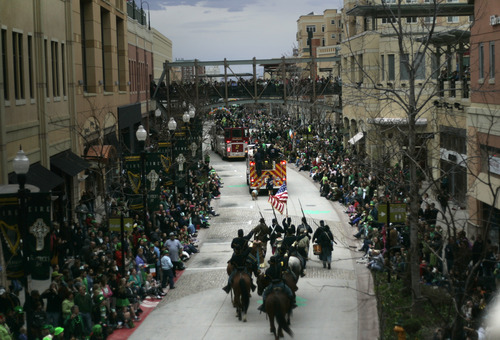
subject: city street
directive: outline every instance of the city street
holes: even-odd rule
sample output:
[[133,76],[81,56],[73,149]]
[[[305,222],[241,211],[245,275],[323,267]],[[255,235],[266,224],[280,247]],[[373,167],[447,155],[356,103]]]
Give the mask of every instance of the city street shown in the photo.
[[[186,264],[187,268],[176,284],[177,289],[169,291],[167,296],[135,331],[129,339],[191,339],[195,340],[246,339],[272,339],[265,313],[260,314],[257,308],[261,303],[261,298],[256,292],[252,293],[246,324],[237,320],[230,296],[220,289],[227,283],[226,264],[232,253],[230,242],[241,227],[247,234],[258,222],[261,212],[269,226],[273,217],[272,207],[263,193],[255,202],[251,198],[245,181],[245,161],[223,161],[212,152],[211,163],[224,182],[220,199],[213,200],[212,204],[220,216],[212,218],[210,229],[200,231],[200,253],[192,257]],[[361,254],[356,251],[357,243],[353,241],[351,228],[346,222],[341,206],[319,196],[317,185],[310,180],[307,173],[297,171],[294,165],[289,165],[287,180],[289,197],[288,204],[288,213],[295,225],[300,224],[301,213],[300,202],[309,223],[315,230],[321,219],[331,227],[337,243],[334,250],[331,270],[324,269],[311,249],[306,276],[298,281],[297,302],[299,306],[295,310],[290,324],[296,339],[325,339],[357,339],[376,338],[378,325],[374,299],[366,294],[370,283],[365,265],[355,263]],[[285,216],[277,215],[280,221]]]

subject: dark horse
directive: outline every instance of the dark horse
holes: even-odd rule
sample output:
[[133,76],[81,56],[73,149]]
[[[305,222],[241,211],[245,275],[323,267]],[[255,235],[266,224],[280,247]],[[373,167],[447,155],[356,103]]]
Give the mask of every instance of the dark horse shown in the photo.
[[[274,288],[272,292],[266,297],[265,305],[265,309],[270,321],[270,330],[275,336],[275,340],[283,336],[283,330],[293,337],[293,333],[290,328],[290,319],[292,312],[291,308],[291,303],[286,293],[280,288]],[[294,295],[298,288],[295,280],[292,274],[286,271],[283,274],[283,280],[287,286],[289,286]],[[270,280],[264,274],[260,274],[257,279],[258,287],[258,294],[261,295],[266,287],[270,284]],[[276,329],[274,323],[274,319],[275,317],[278,324],[278,334],[276,333]]]
[[[270,331],[275,335],[275,340],[279,340],[280,337],[284,337],[283,330],[287,333],[293,338],[293,333],[290,327],[290,301],[288,297],[284,291],[280,288],[275,288],[266,298],[265,305],[265,309],[270,321]],[[274,322],[275,317],[278,324],[278,330],[276,333],[276,328]]]
[[244,269],[242,270],[237,269],[238,271],[234,277],[232,285],[232,294],[234,293],[232,300],[233,305],[236,309],[236,315],[241,322],[242,318],[245,323],[247,320],[246,316],[250,301],[250,296],[251,280],[250,276]]

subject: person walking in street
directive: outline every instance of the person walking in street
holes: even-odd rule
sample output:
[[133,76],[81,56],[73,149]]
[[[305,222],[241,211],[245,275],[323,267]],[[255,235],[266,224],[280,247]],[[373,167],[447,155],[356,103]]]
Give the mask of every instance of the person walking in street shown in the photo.
[[174,283],[173,264],[170,258],[168,250],[164,250],[163,253],[161,260],[162,276],[162,288],[166,288],[167,279],[168,281],[170,286],[170,290],[175,288]]
[[175,233],[174,232],[170,232],[169,236],[170,238],[166,241],[164,245],[169,251],[169,255],[172,262],[174,266],[173,270],[174,278],[176,275],[176,270],[183,270],[185,269],[180,257],[182,254],[183,247],[181,243],[176,237]]
[[312,241],[318,243],[321,247],[321,252],[319,256],[320,259],[323,263],[323,268],[326,268],[328,265],[328,269],[331,269],[331,257],[333,249],[333,243],[335,243],[333,235],[328,225],[326,225],[322,219],[320,222],[320,226],[315,232]]

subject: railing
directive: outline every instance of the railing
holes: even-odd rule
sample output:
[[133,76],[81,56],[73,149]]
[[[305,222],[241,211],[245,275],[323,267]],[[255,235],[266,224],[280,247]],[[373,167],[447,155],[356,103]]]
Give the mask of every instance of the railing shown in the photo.
[[438,91],[440,97],[445,97],[461,99],[461,98],[466,99],[470,97],[470,80],[438,80]]
[[146,13],[144,10],[137,6],[135,2],[131,1],[127,1],[127,14],[130,18],[135,19],[142,25],[147,25],[147,22]]
[[[341,85],[337,82],[315,82],[315,89],[312,82],[303,83],[287,84],[285,89],[284,85],[280,83],[258,84],[257,86],[256,97],[253,83],[244,84],[234,83],[229,83],[227,87],[227,99],[232,98],[244,99],[275,98],[284,98],[286,94],[287,98],[298,97],[308,97],[312,98],[314,94],[318,97],[326,95],[341,95]],[[191,97],[196,95],[196,84],[179,84],[175,83],[169,86],[160,88],[157,94],[157,99],[162,100],[166,100],[168,90],[168,97],[172,100],[183,99]],[[223,101],[226,97],[226,89],[224,83],[219,83],[211,84],[205,83],[198,86],[198,95],[201,97],[209,98],[212,103]]]

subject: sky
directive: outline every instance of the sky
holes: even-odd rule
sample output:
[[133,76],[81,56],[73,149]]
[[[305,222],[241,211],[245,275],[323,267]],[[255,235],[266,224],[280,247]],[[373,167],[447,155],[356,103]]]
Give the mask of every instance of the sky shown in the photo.
[[[316,14],[322,14],[325,9],[341,9],[343,0],[207,0],[203,1],[195,0],[148,0],[151,17],[151,25],[171,40],[173,44],[173,55],[174,61],[179,58],[186,60],[197,59],[203,61],[228,60],[281,58],[283,56],[291,56],[293,48],[297,45],[296,41],[297,21],[301,15],[306,15],[312,12]],[[141,0],[136,0],[136,5],[140,6]],[[147,5],[143,2],[143,7],[147,12]]]

